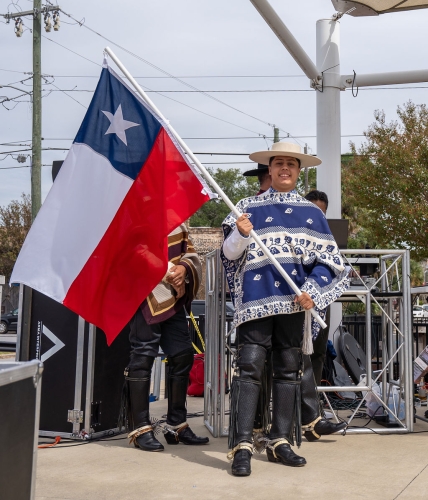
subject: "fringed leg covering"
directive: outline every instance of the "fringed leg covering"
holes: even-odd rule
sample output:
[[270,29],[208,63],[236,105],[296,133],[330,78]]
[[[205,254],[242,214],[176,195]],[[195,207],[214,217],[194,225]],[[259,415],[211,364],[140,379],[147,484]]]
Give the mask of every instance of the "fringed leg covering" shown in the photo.
[[304,371],[301,382],[302,404],[301,406],[302,410],[302,425],[308,425],[322,415],[320,415],[320,403],[315,381],[311,360],[309,355],[303,355]]
[[140,427],[151,424],[149,414],[149,401],[151,372],[154,361],[153,357],[142,356],[140,359],[139,367],[135,369],[126,368],[124,385],[122,391],[122,396],[120,412],[118,422],[118,428],[125,426],[126,429],[132,431]]
[[122,388],[122,392],[120,405],[120,409],[118,419],[118,427],[120,431],[123,427],[128,433],[131,427],[130,420],[131,413],[130,398],[128,378],[129,374],[129,368],[127,367],[124,372],[125,380]]
[[272,387],[272,367],[271,352],[268,351],[266,360],[262,374],[261,387],[254,424],[254,432],[267,433],[270,427],[271,421],[270,406]]
[[303,355],[304,367],[304,371],[301,382],[302,400],[302,429],[307,440],[310,441],[315,441],[323,435],[329,435],[343,430],[347,427],[345,422],[335,423],[331,422],[325,419],[320,409],[320,403],[311,361],[310,356]]
[[274,441],[281,438],[286,440],[293,445],[295,436],[297,446],[301,445],[301,400],[300,387],[302,371],[302,354],[300,348],[291,348],[273,352],[273,377],[272,400],[272,426],[269,434],[269,438]]
[[169,368],[167,380],[168,388],[168,401],[167,424],[172,426],[176,426],[186,422],[187,414],[186,401],[189,378],[189,374],[194,362],[194,358],[193,351],[186,351],[174,357],[168,357],[168,364]]
[[239,443],[244,442],[251,443],[253,427],[261,386],[261,381],[266,355],[266,349],[256,344],[245,344],[239,349],[237,363],[237,374],[233,377],[231,390],[230,413],[229,436],[228,444],[230,449],[234,449]]

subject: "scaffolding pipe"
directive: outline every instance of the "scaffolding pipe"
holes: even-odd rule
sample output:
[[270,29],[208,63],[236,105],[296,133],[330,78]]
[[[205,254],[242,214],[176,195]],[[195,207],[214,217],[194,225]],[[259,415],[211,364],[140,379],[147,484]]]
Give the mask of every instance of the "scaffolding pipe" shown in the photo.
[[423,70],[403,71],[367,74],[356,74],[354,79],[354,75],[343,75],[341,79],[342,86],[347,88],[354,87],[362,87],[388,85],[395,85],[428,82],[428,69]]

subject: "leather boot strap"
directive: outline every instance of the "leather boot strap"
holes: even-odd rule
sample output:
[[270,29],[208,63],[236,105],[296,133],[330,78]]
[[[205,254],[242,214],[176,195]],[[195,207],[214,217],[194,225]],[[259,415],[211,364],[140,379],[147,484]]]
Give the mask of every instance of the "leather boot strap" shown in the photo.
[[241,442],[230,451],[227,455],[228,460],[233,460],[234,456],[236,452],[242,449],[246,449],[246,450],[250,451],[251,455],[253,454],[253,447],[250,443],[246,442]]
[[276,454],[275,449],[279,446],[285,444],[289,446],[290,446],[290,444],[287,439],[279,439],[272,443],[271,441],[268,445],[268,448],[271,449],[276,460],[278,458]]
[[173,428],[169,426],[166,426],[167,430],[168,433],[173,434],[176,441],[179,442],[179,434],[184,430],[189,427],[189,424],[186,422],[182,423],[184,424],[180,424],[180,426],[176,428]]
[[135,443],[136,439],[142,435],[153,430],[153,429],[151,425],[147,425],[138,428],[128,434],[128,438],[130,439],[129,444],[134,443]]
[[317,434],[314,429],[315,429],[315,425],[323,418],[320,416],[313,421],[307,425],[303,425],[301,429],[305,432],[311,432],[318,440],[320,437],[321,436]]

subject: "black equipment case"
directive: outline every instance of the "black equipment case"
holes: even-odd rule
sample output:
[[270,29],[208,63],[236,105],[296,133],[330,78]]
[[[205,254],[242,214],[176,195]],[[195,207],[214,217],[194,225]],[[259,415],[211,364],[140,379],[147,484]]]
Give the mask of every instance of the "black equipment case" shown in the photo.
[[36,464],[37,453],[41,386],[41,381],[43,366],[39,361],[32,361],[24,363],[5,361],[1,361],[0,367],[0,495],[3,499],[12,500],[33,499],[35,494]]
[[61,304],[26,286],[21,285],[17,337],[17,360],[22,361],[33,359],[41,360],[44,365],[43,387],[41,393],[40,424],[39,436],[91,439],[119,432],[117,425],[124,377],[123,372],[128,363],[130,347],[128,338],[129,330],[127,326],[109,347],[103,332]]

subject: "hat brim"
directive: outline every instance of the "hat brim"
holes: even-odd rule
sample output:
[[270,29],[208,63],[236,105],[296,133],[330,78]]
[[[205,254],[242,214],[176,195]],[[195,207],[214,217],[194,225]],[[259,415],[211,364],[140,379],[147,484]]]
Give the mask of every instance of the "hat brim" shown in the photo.
[[288,156],[299,159],[303,168],[310,167],[314,167],[319,166],[322,162],[320,159],[314,156],[301,153],[282,151],[274,151],[270,150],[268,151],[261,151],[250,154],[249,157],[252,161],[263,164],[268,164],[271,158],[275,156]]
[[265,168],[260,168],[249,170],[243,173],[244,176],[257,176],[260,174],[262,174],[268,172],[269,168],[267,165]]

